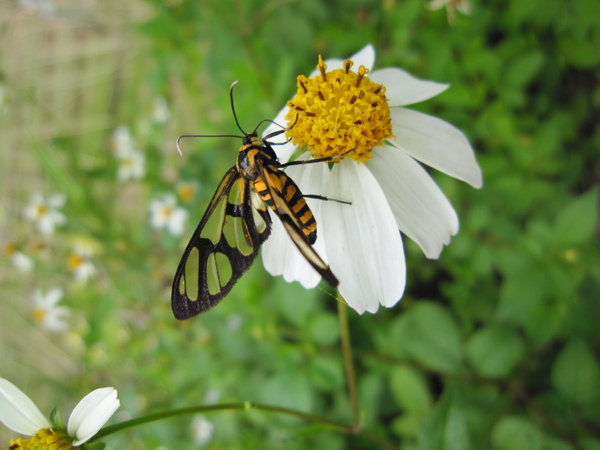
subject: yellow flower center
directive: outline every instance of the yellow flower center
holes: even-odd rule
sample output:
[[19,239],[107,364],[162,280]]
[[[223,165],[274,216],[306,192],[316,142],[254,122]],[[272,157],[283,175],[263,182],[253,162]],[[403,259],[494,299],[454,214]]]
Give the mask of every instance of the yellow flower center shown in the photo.
[[351,150],[347,156],[362,163],[371,158],[371,150],[393,136],[389,109],[384,86],[372,82],[366,75],[370,71],[362,65],[358,69],[358,73],[350,70],[354,63],[350,60],[344,61],[343,68],[327,72],[327,67],[320,56],[317,68],[321,74],[309,79],[302,75],[298,77],[298,93],[288,104],[290,109],[285,118],[290,128],[287,134],[294,144],[307,149],[316,158],[326,157],[337,157]]
[[46,311],[41,308],[34,308],[32,312],[33,319],[39,323],[43,323],[45,321],[46,317]]
[[177,188],[177,194],[179,198],[182,202],[187,202],[192,200],[195,194],[196,186],[192,183],[181,183]]
[[172,215],[173,213],[173,209],[170,207],[165,206],[160,212],[164,220],[168,220]]
[[42,217],[47,214],[48,210],[47,206],[43,204],[39,204],[38,206],[37,204],[36,212],[38,217]]
[[42,429],[29,439],[25,439],[19,438],[15,440],[11,440],[7,450],[70,450],[74,448],[72,444],[72,438],[67,435],[65,431],[58,431],[50,429]]
[[76,270],[83,264],[84,260],[82,256],[77,254],[70,254],[68,258],[67,264],[68,268],[71,272]]

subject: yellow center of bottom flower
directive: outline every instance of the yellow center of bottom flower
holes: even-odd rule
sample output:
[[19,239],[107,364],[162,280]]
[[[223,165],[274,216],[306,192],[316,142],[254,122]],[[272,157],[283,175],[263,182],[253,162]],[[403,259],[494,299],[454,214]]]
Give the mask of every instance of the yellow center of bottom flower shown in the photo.
[[320,74],[309,79],[302,75],[298,77],[298,93],[288,104],[290,109],[285,118],[290,128],[286,134],[294,144],[307,149],[315,158],[336,157],[353,150],[346,156],[363,163],[371,157],[370,151],[392,136],[392,128],[389,109],[384,87],[371,81],[366,75],[370,71],[363,66],[359,66],[358,73],[351,70],[353,63],[350,59],[344,62],[343,68],[327,72],[327,67],[319,55],[318,69]]
[[57,431],[50,429],[42,429],[29,439],[25,439],[19,438],[15,440],[11,440],[7,450],[70,450],[74,448],[72,444],[72,438],[62,431]]

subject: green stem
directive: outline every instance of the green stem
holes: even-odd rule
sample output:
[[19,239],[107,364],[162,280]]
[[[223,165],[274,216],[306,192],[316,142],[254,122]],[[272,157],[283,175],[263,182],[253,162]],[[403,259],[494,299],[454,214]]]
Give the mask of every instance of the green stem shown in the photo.
[[289,415],[297,417],[307,421],[321,424],[341,432],[358,435],[384,448],[395,449],[394,445],[382,438],[365,430],[357,430],[355,426],[350,426],[346,424],[331,420],[327,418],[283,407],[259,404],[248,402],[241,403],[232,403],[204,406],[189,407],[172,410],[153,413],[147,415],[102,428],[89,442],[99,441],[107,436],[128,428],[132,428],[144,424],[179,416],[194,414],[205,412],[225,410],[259,410]]
[[352,422],[354,431],[358,431],[361,425],[356,384],[356,378],[354,366],[348,321],[347,306],[342,301],[338,301],[338,314],[341,337],[342,349],[347,382],[348,388],[352,411]]

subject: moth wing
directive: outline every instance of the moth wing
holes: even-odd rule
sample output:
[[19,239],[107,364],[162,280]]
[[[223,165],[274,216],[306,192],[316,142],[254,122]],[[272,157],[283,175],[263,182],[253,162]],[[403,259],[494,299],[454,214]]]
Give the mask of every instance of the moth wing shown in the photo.
[[177,319],[184,320],[207,311],[216,305],[227,295],[238,280],[251,266],[259,252],[260,247],[270,234],[271,222],[266,206],[250,188],[249,182],[241,176],[234,165],[224,176],[206,211],[185,250],[175,275],[172,290],[172,310]]

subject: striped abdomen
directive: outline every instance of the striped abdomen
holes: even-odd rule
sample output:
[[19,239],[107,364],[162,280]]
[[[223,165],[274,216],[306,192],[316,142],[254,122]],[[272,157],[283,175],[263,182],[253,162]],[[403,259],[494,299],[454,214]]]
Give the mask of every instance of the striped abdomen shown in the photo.
[[[263,173],[267,180],[260,177],[253,181],[253,187],[263,201],[270,207],[280,215],[286,214],[290,211],[294,220],[302,231],[311,245],[315,243],[317,236],[316,231],[317,225],[311,210],[296,183],[286,175],[283,171],[266,166]],[[277,198],[272,197],[266,183],[276,192]],[[280,202],[285,202],[285,205],[281,205]]]

